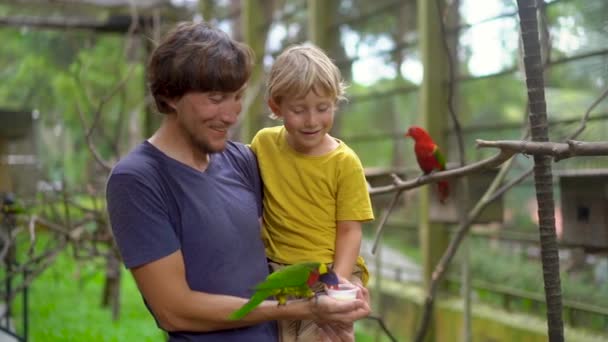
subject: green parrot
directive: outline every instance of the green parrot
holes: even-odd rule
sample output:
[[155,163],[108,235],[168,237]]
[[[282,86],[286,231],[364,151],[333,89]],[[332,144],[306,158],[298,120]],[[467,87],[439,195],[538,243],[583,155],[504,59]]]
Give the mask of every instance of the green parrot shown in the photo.
[[330,287],[336,287],[339,282],[338,278],[334,272],[328,269],[325,264],[317,262],[304,262],[287,266],[268,275],[266,279],[257,285],[254,293],[248,302],[229,316],[231,320],[237,320],[242,318],[261,303],[267,298],[273,296],[277,299],[280,305],[286,304],[287,298],[289,296],[307,298],[314,296],[314,292],[310,289],[318,280]]

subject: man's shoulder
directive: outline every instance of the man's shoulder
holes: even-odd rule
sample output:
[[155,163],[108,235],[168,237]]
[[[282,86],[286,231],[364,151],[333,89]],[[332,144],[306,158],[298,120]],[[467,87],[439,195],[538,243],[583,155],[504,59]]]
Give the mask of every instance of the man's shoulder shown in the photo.
[[125,156],[119,160],[113,168],[110,174],[110,177],[117,175],[124,175],[139,176],[147,178],[153,175],[153,172],[161,162],[161,156],[157,155],[153,149],[148,143],[144,142],[137,146]]
[[227,141],[226,147],[220,154],[226,155],[230,157],[237,158],[243,158],[248,160],[249,158],[253,157],[253,153],[250,148],[246,145],[242,143],[233,141]]
[[223,161],[219,162],[222,164],[228,163],[234,167],[243,168],[248,168],[253,167],[257,168],[257,160],[253,152],[250,147],[240,142],[228,141],[225,148],[222,152],[218,153],[219,159]]

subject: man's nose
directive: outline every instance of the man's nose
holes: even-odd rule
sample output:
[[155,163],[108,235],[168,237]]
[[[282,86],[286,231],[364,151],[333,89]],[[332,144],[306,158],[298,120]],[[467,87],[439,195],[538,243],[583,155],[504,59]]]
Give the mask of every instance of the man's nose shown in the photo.
[[242,108],[240,101],[229,101],[223,109],[222,107],[222,120],[226,123],[231,125],[237,122],[238,118],[238,114],[239,115]]

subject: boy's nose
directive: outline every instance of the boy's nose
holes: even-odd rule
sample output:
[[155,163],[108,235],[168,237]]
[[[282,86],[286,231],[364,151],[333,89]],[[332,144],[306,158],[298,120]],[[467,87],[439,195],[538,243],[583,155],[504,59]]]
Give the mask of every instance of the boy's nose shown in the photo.
[[314,126],[316,122],[315,117],[313,113],[308,113],[305,117],[305,125],[308,127],[312,127]]

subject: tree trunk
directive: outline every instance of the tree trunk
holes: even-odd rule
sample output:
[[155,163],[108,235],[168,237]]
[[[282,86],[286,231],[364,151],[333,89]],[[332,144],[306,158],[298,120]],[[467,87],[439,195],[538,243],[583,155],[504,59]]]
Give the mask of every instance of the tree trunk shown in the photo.
[[[541,254],[547,309],[547,317],[549,341],[564,341],[562,314],[561,288],[559,266],[559,258],[556,237],[552,177],[551,156],[545,155],[534,155],[534,171],[536,194],[538,204],[539,226]],[[529,118],[532,141],[548,142],[548,126],[544,88],[543,67],[539,37],[536,0],[517,0],[523,46],[523,55],[529,106]]]
[[273,19],[273,15],[275,7],[275,1],[265,0],[241,0],[241,20],[235,20],[234,24],[239,26],[233,32],[240,34],[243,41],[249,45],[253,50],[256,56],[256,63],[254,66],[245,98],[243,109],[239,123],[239,137],[234,138],[246,143],[250,142],[258,130],[264,126],[265,118],[269,112],[266,107],[264,93],[264,64],[263,62],[266,50],[266,45],[269,32]]
[[106,273],[102,297],[102,307],[110,307],[112,312],[112,317],[114,321],[118,320],[120,313],[120,289],[121,269],[121,265],[120,261],[114,253],[110,253],[106,259]]

